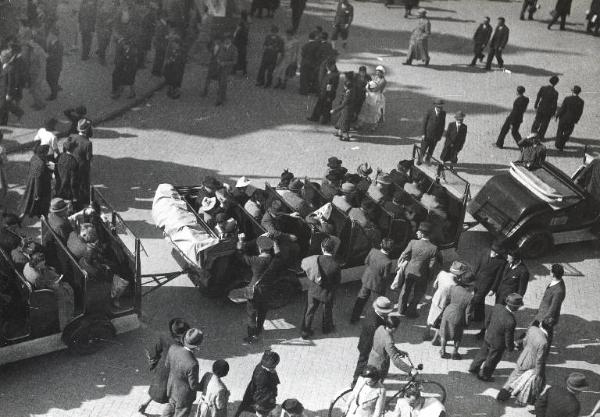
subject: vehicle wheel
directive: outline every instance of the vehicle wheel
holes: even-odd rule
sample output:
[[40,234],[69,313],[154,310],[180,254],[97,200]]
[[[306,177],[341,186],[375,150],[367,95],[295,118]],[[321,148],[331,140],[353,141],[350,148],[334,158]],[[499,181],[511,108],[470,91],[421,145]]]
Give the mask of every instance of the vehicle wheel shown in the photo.
[[66,342],[69,349],[73,352],[79,355],[86,355],[94,353],[98,351],[104,346],[106,342],[112,340],[116,334],[116,330],[110,321],[104,320],[89,321],[83,320],[79,326],[71,331]]
[[[437,398],[440,402],[445,403],[447,396],[446,390],[443,385],[435,381],[424,380],[416,382],[421,392],[421,396],[427,398]],[[395,409],[396,402],[401,395],[403,395],[407,387],[408,386],[404,385],[386,402],[385,409],[391,411]]]
[[344,391],[340,394],[332,401],[328,411],[328,417],[345,417],[348,408],[352,390],[351,388]]
[[270,310],[275,310],[283,307],[289,304],[298,292],[299,290],[299,284],[286,279],[280,279],[272,284],[267,290],[266,298],[268,301],[268,306]]
[[523,257],[528,258],[537,258],[547,253],[553,247],[552,237],[548,232],[537,230],[528,232],[519,239],[517,245]]

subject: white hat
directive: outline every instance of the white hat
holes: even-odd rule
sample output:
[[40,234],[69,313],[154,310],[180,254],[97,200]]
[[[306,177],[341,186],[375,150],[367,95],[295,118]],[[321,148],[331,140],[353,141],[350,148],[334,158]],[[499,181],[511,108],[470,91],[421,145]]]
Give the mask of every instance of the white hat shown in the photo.
[[216,197],[204,197],[202,200],[201,206],[199,210],[198,211],[202,213],[212,210],[216,205],[217,201]]
[[380,71],[384,73],[385,75],[385,68],[382,66],[380,65],[376,67],[376,71]]
[[237,181],[235,186],[238,188],[240,188],[248,186],[251,182],[252,181],[246,178],[248,177],[242,176]]

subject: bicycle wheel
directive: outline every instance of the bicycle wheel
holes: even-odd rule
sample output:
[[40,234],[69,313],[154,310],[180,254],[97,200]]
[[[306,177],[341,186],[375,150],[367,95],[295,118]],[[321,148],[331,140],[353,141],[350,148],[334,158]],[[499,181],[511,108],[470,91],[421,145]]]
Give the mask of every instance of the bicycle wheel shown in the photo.
[[351,388],[344,391],[336,397],[336,399],[331,402],[328,412],[328,417],[345,417],[346,413],[348,409],[350,397],[351,397],[352,390]]
[[447,395],[445,388],[439,383],[434,381],[425,380],[421,381],[410,382],[406,385],[402,386],[393,396],[386,401],[385,408],[388,412],[394,410],[398,399],[403,397],[405,392],[410,386],[414,385],[418,386],[422,396],[428,398],[437,398],[440,402],[445,403]]

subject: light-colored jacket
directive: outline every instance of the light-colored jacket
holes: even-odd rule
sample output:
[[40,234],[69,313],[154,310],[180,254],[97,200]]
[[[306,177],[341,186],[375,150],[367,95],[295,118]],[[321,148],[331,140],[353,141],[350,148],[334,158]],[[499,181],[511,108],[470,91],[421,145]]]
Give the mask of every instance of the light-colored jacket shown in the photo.
[[524,341],[524,347],[516,363],[517,366],[520,370],[525,371],[531,369],[535,369],[537,375],[543,376],[548,351],[547,346],[547,335],[538,326],[530,326]]
[[368,379],[363,377],[359,377],[350,397],[346,417],[378,417],[383,416],[385,399],[385,389],[383,385],[380,381],[372,387],[367,384]]
[[200,417],[227,417],[227,408],[230,392],[220,378],[213,374],[207,386],[206,393],[202,398],[200,402]]

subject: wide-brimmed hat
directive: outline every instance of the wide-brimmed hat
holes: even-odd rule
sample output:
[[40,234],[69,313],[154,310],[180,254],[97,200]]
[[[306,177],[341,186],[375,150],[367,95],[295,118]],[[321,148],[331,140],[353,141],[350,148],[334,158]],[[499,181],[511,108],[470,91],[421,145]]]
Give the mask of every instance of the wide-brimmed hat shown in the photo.
[[276,367],[279,363],[280,361],[280,356],[275,352],[270,350],[266,350],[263,354],[262,358],[261,359],[261,365],[265,367],[266,368],[272,369]]
[[50,212],[55,213],[61,212],[67,210],[68,208],[68,204],[61,198],[56,197],[51,200],[50,207]]
[[463,120],[465,117],[465,113],[461,111],[459,111],[455,113],[454,118],[457,120]]
[[420,16],[426,15],[427,11],[425,10],[427,9],[421,8],[417,10],[417,15]]
[[196,328],[190,328],[185,334],[183,341],[184,346],[190,348],[195,348],[199,347],[203,340],[203,335],[202,331]]
[[247,186],[252,182],[245,176],[241,176],[236,182],[235,187],[238,188],[242,188]]
[[523,298],[520,294],[516,293],[510,293],[506,298],[506,304],[509,306],[515,307],[519,307],[523,306]]
[[198,211],[203,213],[211,210],[215,208],[217,201],[216,197],[206,197],[206,196],[202,198],[201,206]]
[[256,240],[256,243],[259,249],[265,251],[265,250],[269,250],[273,248],[274,244],[273,240],[266,236],[258,236]]
[[438,99],[434,100],[434,105],[439,106],[440,106],[445,104],[443,100],[441,99]]
[[341,187],[341,192],[345,194],[350,194],[356,191],[356,187],[354,184],[347,182],[345,183],[343,183]]
[[449,272],[455,275],[461,275],[465,273],[468,269],[467,265],[460,261],[456,260],[454,261],[453,261],[449,269]]
[[572,372],[567,378],[566,382],[569,389],[577,391],[582,391],[589,386],[586,378],[584,374],[579,372]]
[[295,179],[289,184],[288,188],[289,190],[294,192],[298,192],[304,187],[304,183],[300,180],[299,179]]
[[302,404],[296,399],[294,398],[290,398],[292,399],[286,399],[282,404],[282,409],[291,414],[302,414],[304,410],[304,408]]
[[370,175],[373,171],[373,170],[369,165],[367,162],[360,164],[357,169],[357,173],[362,176],[366,176]]
[[335,156],[333,156],[329,158],[328,159],[327,167],[333,168],[337,167],[341,165],[343,161],[339,159]]
[[419,224],[418,231],[420,231],[424,233],[428,233],[431,232],[432,228],[432,227],[431,223],[424,221]]
[[379,71],[385,74],[385,69],[382,65],[378,65],[375,69],[377,71]]
[[172,336],[173,337],[182,338],[190,328],[190,326],[184,319],[180,318],[174,318],[169,321],[169,330]]
[[394,306],[392,302],[386,297],[382,296],[379,296],[373,303],[373,308],[376,313],[381,314],[388,314],[394,311]]

